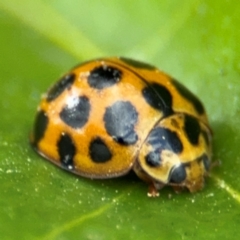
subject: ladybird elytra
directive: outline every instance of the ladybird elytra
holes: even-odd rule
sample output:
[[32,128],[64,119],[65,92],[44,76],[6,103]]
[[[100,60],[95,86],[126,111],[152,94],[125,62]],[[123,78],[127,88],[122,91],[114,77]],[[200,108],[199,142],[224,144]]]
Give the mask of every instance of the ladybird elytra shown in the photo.
[[30,139],[31,144],[40,155],[66,170],[85,177],[96,179],[117,177],[126,174],[131,170],[135,171],[138,176],[150,185],[150,195],[156,196],[159,189],[166,185],[171,185],[175,189],[186,188],[193,192],[201,190],[211,162],[211,146],[212,136],[205,110],[200,100],[179,82],[149,64],[125,58],[112,57],[98,59],[82,63],[68,72],[44,94],[39,105]]

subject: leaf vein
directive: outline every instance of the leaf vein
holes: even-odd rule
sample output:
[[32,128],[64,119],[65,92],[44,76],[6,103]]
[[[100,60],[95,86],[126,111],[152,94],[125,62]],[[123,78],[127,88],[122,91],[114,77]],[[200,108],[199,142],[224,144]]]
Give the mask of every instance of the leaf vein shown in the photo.
[[234,189],[222,179],[221,179],[218,177],[214,175],[212,175],[213,180],[214,179],[218,186],[219,187],[224,190],[234,199],[239,203],[240,203],[240,193]]
[[0,8],[13,17],[19,20],[27,26],[40,34],[50,41],[76,58],[94,57],[103,55],[103,52],[89,40],[85,34],[78,28],[68,21],[66,18],[45,2],[37,0],[33,1],[29,0],[22,0],[20,5],[17,0],[0,0]]

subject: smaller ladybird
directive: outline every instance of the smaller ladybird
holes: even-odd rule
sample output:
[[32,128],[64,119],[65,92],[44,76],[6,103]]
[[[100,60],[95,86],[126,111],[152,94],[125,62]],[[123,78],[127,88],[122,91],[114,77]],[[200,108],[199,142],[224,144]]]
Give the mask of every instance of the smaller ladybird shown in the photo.
[[96,59],[80,64],[67,73],[44,94],[39,105],[30,139],[32,145],[39,154],[57,165],[75,174],[93,179],[113,178],[127,174],[132,170],[142,179],[149,184],[149,196],[158,196],[158,192],[164,185],[170,185],[177,191],[186,188],[191,192],[199,191],[203,188],[205,178],[208,174],[211,165],[212,145],[212,135],[205,110],[200,100],[179,82],[156,68],[148,64],[122,57]]

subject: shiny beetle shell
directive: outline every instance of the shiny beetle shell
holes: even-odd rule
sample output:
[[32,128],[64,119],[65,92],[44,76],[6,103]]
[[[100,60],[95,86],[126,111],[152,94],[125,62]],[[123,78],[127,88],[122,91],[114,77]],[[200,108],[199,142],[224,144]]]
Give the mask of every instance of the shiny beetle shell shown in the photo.
[[157,196],[159,189],[166,185],[171,185],[176,190],[186,187],[192,192],[202,189],[204,185],[204,179],[209,170],[211,159],[211,133],[204,107],[197,97],[188,90],[180,83],[151,65],[125,58],[103,58],[84,63],[74,68],[53,85],[50,89],[42,98],[36,116],[33,130],[30,139],[34,148],[39,154],[61,167],[81,176],[98,179],[116,177],[126,174],[133,169],[139,177],[150,184],[149,195]]

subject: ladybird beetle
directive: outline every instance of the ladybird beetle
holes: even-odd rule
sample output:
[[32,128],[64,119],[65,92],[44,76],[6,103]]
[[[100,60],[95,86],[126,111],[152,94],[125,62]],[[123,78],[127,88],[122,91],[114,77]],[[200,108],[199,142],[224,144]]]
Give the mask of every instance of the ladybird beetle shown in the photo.
[[31,144],[40,155],[61,167],[76,174],[93,179],[113,178],[124,175],[133,170],[143,180],[149,184],[149,196],[158,196],[158,192],[164,185],[171,185],[176,192],[186,187],[191,193],[203,189],[205,176],[207,176],[211,165],[211,147],[212,135],[204,108],[198,98],[180,83],[151,65],[123,57],[97,59],[80,64],[66,74],[43,95],[38,109],[30,139]]

